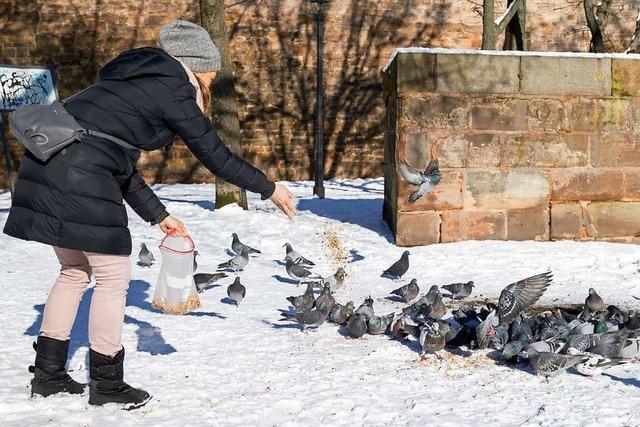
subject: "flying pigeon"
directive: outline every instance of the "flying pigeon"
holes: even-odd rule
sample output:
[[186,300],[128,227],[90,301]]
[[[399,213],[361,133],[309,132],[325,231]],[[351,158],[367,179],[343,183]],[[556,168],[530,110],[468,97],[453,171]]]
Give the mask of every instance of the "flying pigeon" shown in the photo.
[[228,296],[238,308],[239,304],[244,298],[246,294],[246,289],[240,282],[240,278],[236,277],[233,283],[227,287],[227,294]]
[[328,320],[334,323],[342,325],[346,324],[348,320],[354,312],[354,305],[353,301],[349,301],[346,305],[342,305],[338,303],[335,304],[331,310],[328,316]]
[[241,271],[246,267],[249,261],[249,256],[246,250],[235,256],[228,261],[224,263],[218,264],[218,269],[228,269],[232,270],[236,272]]
[[289,276],[296,280],[301,281],[307,278],[311,279],[315,279],[320,278],[303,266],[304,265],[294,263],[290,258],[286,258],[286,270]]
[[409,251],[404,251],[400,259],[397,261],[382,273],[382,276],[390,276],[396,278],[400,278],[408,271],[409,267]]
[[313,290],[314,290],[314,282],[309,282],[307,288],[304,294],[297,296],[290,296],[286,298],[293,306],[296,310],[296,312],[302,312],[311,310],[314,307],[315,297]]
[[545,273],[530,277],[509,285],[502,290],[499,299],[498,310],[499,324],[507,324],[514,320],[518,314],[530,306],[536,303],[552,282],[552,275],[549,271]]
[[329,284],[332,290],[339,289],[344,284],[344,280],[346,277],[346,273],[344,268],[340,267],[334,274],[323,279],[324,284]]
[[244,250],[246,250],[248,254],[261,254],[261,251],[244,244],[240,241],[236,233],[232,233],[232,242],[231,247],[233,251],[237,254],[241,254]]
[[328,315],[328,311],[325,307],[321,309],[315,309],[303,312],[298,312],[294,314],[285,312],[281,312],[282,317],[279,321],[294,321],[303,325],[303,331],[306,331],[307,327],[314,327],[316,328],[322,325],[326,320]]
[[563,355],[555,353],[545,352],[540,353],[534,350],[531,350],[526,353],[528,353],[530,364],[537,373],[544,376],[548,383],[548,378],[555,376],[563,372],[567,369],[581,363],[588,361],[590,357],[586,356],[576,355]]
[[155,261],[155,260],[153,253],[149,251],[145,243],[141,243],[140,247],[141,247],[139,254],[139,261],[141,266],[150,267]]
[[360,338],[366,333],[368,328],[367,323],[367,319],[364,315],[358,314],[354,314],[349,318],[347,326],[348,333],[351,338]]
[[329,313],[335,304],[335,300],[331,293],[330,284],[325,283],[323,289],[321,293],[315,300],[315,307],[319,309],[326,309]]
[[197,269],[198,265],[196,259],[196,258],[199,254],[200,253],[196,250],[194,250],[193,257],[193,271],[194,273]]
[[419,293],[419,287],[416,279],[411,279],[410,283],[392,291],[391,290],[391,294],[399,296],[402,301],[406,303],[416,298]]
[[197,291],[202,292],[205,288],[207,286],[222,278],[228,277],[225,273],[198,273],[193,276]]
[[393,321],[395,314],[391,313],[385,316],[374,316],[368,319],[367,323],[368,325],[368,333],[372,335],[377,335],[384,334],[389,326]]
[[451,299],[463,299],[469,296],[473,289],[474,285],[474,281],[470,281],[466,283],[455,283],[447,285],[443,285],[442,287],[451,293]]
[[364,316],[366,320],[374,316],[373,304],[374,302],[370,295],[364,300],[364,301],[360,307],[355,311],[355,314]]
[[285,260],[290,259],[294,264],[298,264],[309,267],[316,264],[301,255],[297,252],[293,250],[292,246],[288,242],[283,245],[286,249]]
[[594,288],[589,288],[589,294],[585,300],[585,308],[591,313],[597,313],[605,310],[604,300],[598,295]]
[[499,322],[495,310],[492,310],[486,318],[486,319],[479,324],[476,329],[476,339],[477,344],[480,349],[485,349],[488,347],[490,339],[493,337],[495,327],[499,326]]
[[414,203],[424,195],[432,192],[442,179],[442,175],[439,169],[439,164],[437,159],[432,159],[423,173],[411,167],[403,160],[399,162],[399,170],[404,180],[410,184],[419,187],[416,191],[410,194],[408,201],[411,205]]

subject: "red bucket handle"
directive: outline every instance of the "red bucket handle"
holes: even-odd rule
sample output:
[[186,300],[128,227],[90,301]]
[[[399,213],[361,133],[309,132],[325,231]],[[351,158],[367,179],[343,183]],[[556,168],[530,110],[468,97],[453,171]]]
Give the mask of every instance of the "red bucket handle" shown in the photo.
[[165,235],[165,236],[162,240],[159,246],[159,247],[172,252],[177,253],[185,254],[190,253],[195,251],[195,244],[191,238],[190,236],[182,237],[188,240],[191,246],[191,249],[186,251],[181,251],[165,246],[164,245],[165,240],[169,237],[175,234],[176,233],[169,233]]

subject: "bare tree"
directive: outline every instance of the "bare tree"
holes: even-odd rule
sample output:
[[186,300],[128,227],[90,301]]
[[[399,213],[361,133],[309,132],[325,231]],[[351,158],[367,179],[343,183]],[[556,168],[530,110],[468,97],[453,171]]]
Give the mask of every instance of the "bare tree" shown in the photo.
[[[242,155],[240,127],[238,115],[238,103],[234,83],[234,66],[229,45],[228,32],[224,17],[225,9],[224,0],[200,0],[201,22],[203,26],[209,33],[221,53],[222,67],[212,85],[212,117],[213,123],[224,142],[237,154]],[[239,188],[220,179],[216,179],[216,209],[228,204],[237,203],[247,210],[246,192]]]
[[524,37],[525,29],[525,22],[526,4],[525,0],[509,0],[507,4],[507,10],[499,17],[494,20],[495,6],[495,0],[483,0],[483,24],[482,49],[487,50],[495,50],[497,45],[497,40],[500,34],[506,30],[504,49],[508,49],[525,50],[525,45]]

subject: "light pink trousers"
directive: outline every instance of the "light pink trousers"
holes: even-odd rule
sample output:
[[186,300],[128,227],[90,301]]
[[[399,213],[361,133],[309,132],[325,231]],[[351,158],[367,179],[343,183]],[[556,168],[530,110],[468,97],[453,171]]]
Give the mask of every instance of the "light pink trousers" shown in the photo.
[[89,341],[91,349],[104,355],[113,356],[122,348],[121,341],[127,292],[131,275],[131,264],[128,256],[111,255],[54,247],[54,251],[61,265],[61,272],[50,293],[46,302],[40,334],[54,339],[63,340],[69,339],[81,299],[93,275],[96,280],[89,313]]

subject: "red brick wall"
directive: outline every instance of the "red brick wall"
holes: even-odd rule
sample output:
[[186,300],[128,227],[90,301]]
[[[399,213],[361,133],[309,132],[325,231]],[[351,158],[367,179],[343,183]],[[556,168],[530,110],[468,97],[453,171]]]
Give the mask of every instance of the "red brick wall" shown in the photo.
[[[593,55],[571,56],[508,56],[426,50],[419,53],[400,53],[386,74],[387,126],[385,178],[385,217],[394,231],[398,245],[416,245],[463,240],[531,240],[572,239],[640,242],[640,55],[597,56]],[[438,158],[444,178],[434,192],[410,204],[406,198],[416,189],[398,176],[397,161],[404,160],[415,168],[424,169],[432,154]]]
[[[384,113],[381,68],[394,48],[408,46],[431,46],[479,48],[481,36],[481,19],[475,2],[467,0],[334,0],[327,12],[325,58],[327,90],[326,142],[328,147],[326,171],[329,176],[378,176],[382,174]],[[288,179],[310,178],[313,153],[313,123],[315,103],[315,29],[313,9],[307,0],[228,1],[227,16],[236,63],[245,153],[246,157],[268,172],[271,178]],[[158,31],[167,22],[175,18],[198,19],[197,0],[5,0],[0,3],[0,63],[31,64],[51,64],[56,67],[60,93],[63,97],[92,82],[99,67],[122,50],[143,45],[154,45]],[[528,48],[532,50],[588,50],[583,14],[578,2],[566,0],[529,1],[528,10]],[[180,143],[171,148],[143,156],[140,167],[148,180],[193,182],[211,179]],[[621,2],[621,13],[609,21],[607,49],[621,51],[628,42],[634,23],[637,0]],[[17,161],[20,149],[14,143],[12,152]],[[498,1],[498,11],[504,7],[504,1]]]

